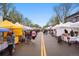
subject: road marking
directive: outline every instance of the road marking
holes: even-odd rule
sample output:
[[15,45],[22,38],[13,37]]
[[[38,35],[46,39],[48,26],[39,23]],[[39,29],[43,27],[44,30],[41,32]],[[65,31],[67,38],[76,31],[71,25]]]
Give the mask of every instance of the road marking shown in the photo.
[[41,55],[42,57],[43,55],[43,46],[42,45],[43,45],[41,40]]
[[43,33],[41,33],[41,56],[46,56],[46,51],[44,39]]

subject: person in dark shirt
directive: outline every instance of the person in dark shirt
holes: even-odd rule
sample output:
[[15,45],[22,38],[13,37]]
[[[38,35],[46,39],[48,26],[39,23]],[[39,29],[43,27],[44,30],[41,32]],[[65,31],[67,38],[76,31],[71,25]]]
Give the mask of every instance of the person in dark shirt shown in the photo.
[[14,42],[14,39],[12,37],[12,33],[10,32],[8,32],[7,36],[8,48],[9,53],[10,57],[12,54]]
[[78,32],[76,30],[75,32],[75,36],[78,36]]
[[65,30],[65,33],[69,33],[68,32],[65,28],[64,32]]
[[70,34],[73,38],[74,34],[73,30],[72,29],[70,32]]
[[27,34],[27,42],[28,44],[31,40],[31,31],[28,31]]

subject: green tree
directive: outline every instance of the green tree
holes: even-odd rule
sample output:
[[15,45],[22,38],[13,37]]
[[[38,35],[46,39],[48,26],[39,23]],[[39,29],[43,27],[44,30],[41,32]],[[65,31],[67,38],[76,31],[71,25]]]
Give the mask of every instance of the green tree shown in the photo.
[[35,27],[39,28],[41,27],[37,24],[32,24],[34,25],[31,27]]
[[57,16],[52,20],[53,25],[59,24],[60,22],[60,21]]
[[58,16],[54,16],[56,17],[52,17],[44,27],[44,28],[50,26],[49,24],[53,25],[52,26],[56,25],[60,23],[60,19],[59,21]]
[[21,14],[14,8],[9,12],[9,16],[14,23],[17,22],[21,23],[23,18],[22,14]]
[[27,27],[28,26],[30,26],[34,24],[26,17],[25,19]]
[[0,10],[2,17],[3,15],[3,20],[5,20],[5,17],[6,19],[10,11],[13,7],[13,4],[9,3],[0,3]]

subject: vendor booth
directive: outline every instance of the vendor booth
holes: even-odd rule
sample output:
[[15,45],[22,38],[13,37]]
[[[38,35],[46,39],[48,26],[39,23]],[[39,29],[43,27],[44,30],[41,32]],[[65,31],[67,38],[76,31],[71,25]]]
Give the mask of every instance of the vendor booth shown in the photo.
[[65,29],[68,30],[68,34],[71,30],[72,29],[76,30],[72,27],[70,26],[74,23],[70,22],[66,22],[68,23],[62,23],[55,25],[57,26],[52,27],[52,29],[56,29],[57,33],[56,32],[56,36],[59,36],[63,34]]
[[11,30],[4,28],[0,28],[0,52],[7,48],[8,46],[7,41],[2,40],[4,39],[4,38],[2,34],[4,32],[9,32]]
[[[14,24],[11,22],[7,20],[4,21],[0,23],[0,28],[7,28],[14,32],[15,36],[15,43],[18,43],[19,41],[19,36],[23,35],[22,34],[22,27]],[[4,38],[7,34],[7,32],[4,32]]]
[[[79,42],[79,22],[71,23],[73,22],[68,22],[66,23],[62,23],[57,25],[52,28],[52,29],[56,29],[57,33],[56,32],[56,36],[63,36],[62,39],[63,41],[70,42]],[[68,35],[67,36],[63,35],[66,33],[64,32],[65,28],[68,32]],[[71,33],[70,33],[73,29],[74,36],[71,36]],[[76,31],[78,35],[76,37],[76,33],[75,33]]]
[[24,31],[31,30],[32,30],[32,28],[28,26],[23,25],[17,22],[16,21],[15,25],[21,26]]
[[23,30],[25,31],[30,30],[34,30],[30,27],[26,26],[23,25]]

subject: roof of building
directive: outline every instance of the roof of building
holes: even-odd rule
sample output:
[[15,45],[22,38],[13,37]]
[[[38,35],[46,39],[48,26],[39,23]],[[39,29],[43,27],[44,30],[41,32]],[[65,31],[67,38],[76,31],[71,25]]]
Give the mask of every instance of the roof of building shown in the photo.
[[66,19],[78,14],[79,14],[79,11],[65,18]]

